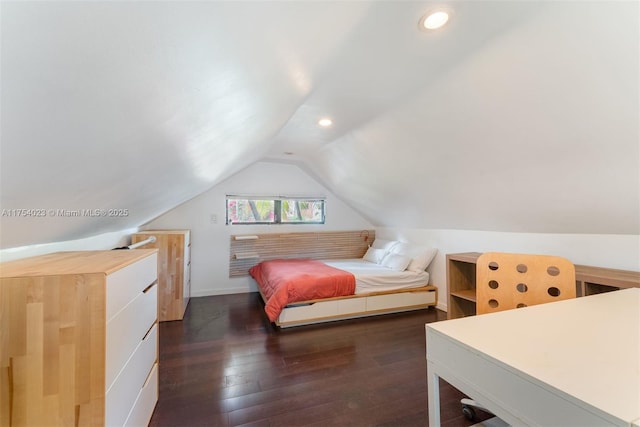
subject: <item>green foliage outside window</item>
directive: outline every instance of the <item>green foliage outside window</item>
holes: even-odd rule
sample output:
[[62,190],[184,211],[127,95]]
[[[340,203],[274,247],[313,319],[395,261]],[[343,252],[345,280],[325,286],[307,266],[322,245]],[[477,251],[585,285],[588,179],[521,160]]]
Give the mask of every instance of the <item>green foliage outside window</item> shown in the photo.
[[262,199],[231,197],[227,197],[227,224],[279,224],[283,223],[292,224],[324,224],[325,220],[325,201],[321,199],[282,198]]

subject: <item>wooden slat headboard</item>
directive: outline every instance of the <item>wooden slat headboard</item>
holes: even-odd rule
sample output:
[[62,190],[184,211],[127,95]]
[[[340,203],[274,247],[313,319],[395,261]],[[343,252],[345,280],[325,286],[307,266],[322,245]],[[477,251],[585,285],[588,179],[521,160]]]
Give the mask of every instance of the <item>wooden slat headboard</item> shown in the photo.
[[248,269],[262,261],[281,258],[336,259],[361,258],[375,238],[375,230],[359,230],[352,231],[312,232],[284,233],[254,234],[250,236],[244,235],[230,235],[230,244],[229,277],[236,277],[248,275]]

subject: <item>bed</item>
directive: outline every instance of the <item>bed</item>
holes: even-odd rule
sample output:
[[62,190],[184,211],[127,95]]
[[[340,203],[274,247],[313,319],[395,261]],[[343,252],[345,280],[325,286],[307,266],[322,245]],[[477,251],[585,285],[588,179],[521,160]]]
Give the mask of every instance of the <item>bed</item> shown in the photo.
[[437,250],[403,242],[376,239],[363,258],[334,260],[282,259],[263,261],[250,269],[249,273],[256,283],[265,304],[265,312],[270,321],[282,328],[329,321],[421,309],[437,304],[437,289],[429,284],[429,274],[426,269],[436,254]]

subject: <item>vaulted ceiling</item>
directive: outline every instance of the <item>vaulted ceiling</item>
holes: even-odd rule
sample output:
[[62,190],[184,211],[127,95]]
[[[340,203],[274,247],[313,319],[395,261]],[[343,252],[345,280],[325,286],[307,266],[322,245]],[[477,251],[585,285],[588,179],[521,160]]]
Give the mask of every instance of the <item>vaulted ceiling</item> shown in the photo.
[[[442,3],[401,1],[85,2],[0,2],[1,36],[0,208],[66,209],[129,208],[128,218],[18,218],[2,215],[1,248],[73,239],[138,226],[204,191],[258,160],[296,163],[378,226],[391,226],[556,233],[640,234],[639,61],[639,3],[634,1],[448,1],[451,19],[443,29],[428,32],[417,30],[421,15]],[[317,119],[329,115],[335,123],[329,128],[318,127]]]

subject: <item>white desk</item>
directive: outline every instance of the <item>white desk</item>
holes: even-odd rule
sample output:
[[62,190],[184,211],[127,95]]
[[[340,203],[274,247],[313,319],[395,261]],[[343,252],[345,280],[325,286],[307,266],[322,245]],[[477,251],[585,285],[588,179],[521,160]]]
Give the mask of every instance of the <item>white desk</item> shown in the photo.
[[440,426],[440,405],[438,381],[440,377],[472,398],[511,425],[586,426],[640,426],[640,288],[629,289],[490,314],[426,324],[429,421],[431,427]]

